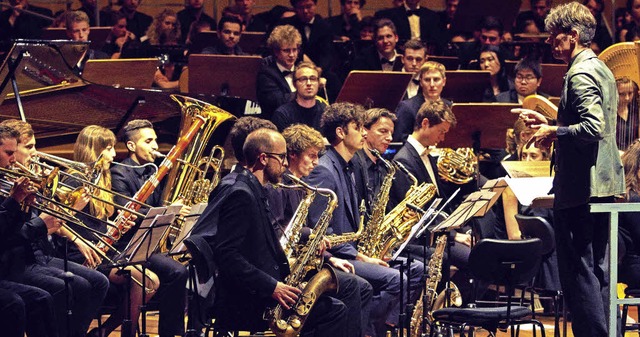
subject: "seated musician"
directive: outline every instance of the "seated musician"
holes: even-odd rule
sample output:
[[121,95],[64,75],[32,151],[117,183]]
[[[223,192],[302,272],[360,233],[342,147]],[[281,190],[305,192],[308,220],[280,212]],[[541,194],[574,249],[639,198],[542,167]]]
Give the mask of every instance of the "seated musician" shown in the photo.
[[[127,30],[131,31],[134,35],[140,38],[144,35],[148,28],[153,22],[153,17],[150,16],[137,10],[142,1],[139,0],[119,0],[118,3],[122,7],[117,11],[127,17]],[[113,26],[114,22],[107,22],[107,25]]]
[[[64,227],[53,233],[48,233],[53,236],[49,239],[43,238],[33,242],[31,246],[34,260],[27,264],[23,277],[26,284],[41,288],[54,295],[59,330],[62,335],[81,336],[85,334],[90,324],[102,303],[106,295],[108,287],[108,281],[105,276],[98,272],[74,262],[68,261],[65,267],[64,256],[55,257],[55,248],[52,244],[54,239],[59,239],[63,242],[68,240],[73,242],[72,246],[82,250],[87,254],[94,254],[72,231],[80,227],[67,223],[68,228]],[[28,123],[17,120],[6,120],[1,123],[16,130],[20,133],[15,156],[17,166],[27,169],[32,166],[32,159],[36,152],[36,142],[33,130]],[[66,325],[66,306],[67,296],[70,296],[72,313],[71,326]],[[43,212],[36,212],[33,208],[30,213],[31,217],[45,220],[53,216]],[[78,201],[71,205],[75,209],[82,209],[86,203],[85,196],[81,196]],[[59,209],[52,205],[46,205],[47,209],[62,213],[73,210]],[[64,280],[68,281],[70,289],[68,295]],[[69,278],[65,271],[70,271],[74,275]],[[59,219],[52,221],[63,221]]]
[[363,50],[356,58],[353,62],[352,70],[365,70],[388,71],[400,71],[403,66],[401,56],[396,50],[396,45],[398,41],[398,37],[394,23],[390,20],[386,19],[380,19],[375,21],[374,36],[373,38],[375,46]]
[[[121,162],[127,166],[119,165],[112,166],[111,172],[112,191],[132,198],[155,172],[153,165],[155,158],[154,152],[158,151],[157,137],[152,124],[147,120],[132,120],[124,126],[124,141],[129,153],[127,158]],[[157,253],[151,256],[147,263],[146,267],[157,275],[160,281],[160,287],[156,296],[159,302],[160,317],[159,322],[159,328],[160,336],[171,336],[184,333],[184,311],[186,296],[185,285],[188,277],[186,269],[183,265],[164,255]],[[164,187],[162,183],[154,189],[152,195],[144,202],[151,206],[158,207],[163,205],[161,198]],[[135,233],[138,225],[135,226],[113,245],[121,251],[128,243]],[[125,205],[128,201],[115,195],[114,200],[121,205]],[[188,214],[190,207],[183,207],[180,214]],[[144,214],[149,210],[143,207],[138,211]]]
[[[287,166],[286,140],[276,131],[262,128],[250,133],[243,147],[246,166],[240,167],[233,183],[221,183],[212,193],[207,208],[194,227],[192,236],[217,234],[208,243],[212,249],[219,273],[216,281],[215,316],[216,331],[233,331],[238,330],[261,331],[267,329],[267,323],[263,318],[264,311],[278,304],[287,309],[295,304],[302,291],[283,282],[290,272],[288,261],[276,237],[267,200],[265,184],[278,184]],[[313,307],[302,330],[302,336],[346,336],[346,309],[342,302],[327,296],[321,296]]]
[[[322,116],[321,125],[322,133],[331,145],[326,154],[320,158],[319,163],[307,178],[307,182],[312,186],[327,188],[334,191],[338,198],[338,205],[334,212],[329,224],[333,234],[343,235],[357,231],[361,220],[360,206],[361,201],[354,184],[352,159],[355,153],[363,147],[366,134],[362,125],[364,117],[364,107],[349,103],[334,103],[327,108]],[[384,336],[388,328],[397,325],[400,312],[399,302],[401,279],[399,271],[389,267],[388,263],[380,259],[369,257],[357,251],[354,237],[353,241],[331,247],[329,251],[332,255],[349,261],[355,268],[355,273],[371,283],[374,289],[371,318],[372,326],[365,330],[366,334],[372,336]],[[316,196],[309,210],[309,223],[317,223],[318,219],[325,207],[328,198]],[[406,290],[406,277],[402,279]]]
[[28,0],[11,0],[7,2],[17,10],[11,8],[3,10],[0,14],[0,41],[4,42],[16,39],[36,39],[41,37],[43,29],[51,25],[53,19],[49,20],[23,12],[18,9],[28,10],[51,18],[53,17],[53,13],[50,9],[37,6],[30,4]]
[[360,22],[362,21],[363,15],[361,9],[366,5],[366,0],[340,0],[341,10],[341,14],[327,18],[326,20],[331,27],[334,40],[339,40],[343,41],[356,40],[360,40]]
[[217,40],[215,45],[206,47],[202,50],[202,54],[231,55],[246,55],[238,45],[240,41],[242,32],[242,22],[236,16],[223,16],[218,24],[217,31],[218,40]]
[[[355,337],[362,336],[364,327],[368,324],[372,291],[371,285],[364,279],[354,274],[354,266],[347,261],[325,253],[325,261],[335,268],[339,286],[337,292],[328,294],[343,302],[347,308],[348,322],[348,331],[347,335]],[[283,133],[287,145],[288,167],[282,179],[285,185],[296,185],[288,176],[288,173],[300,179],[307,177],[318,163],[319,155],[324,148],[324,142],[321,134],[316,130],[306,125],[296,124],[286,128]],[[282,237],[291,221],[294,214],[305,197],[305,191],[293,189],[279,188],[271,185],[267,188],[269,199],[269,204],[276,223],[275,230],[278,237]],[[302,240],[306,240],[311,231],[310,227],[302,227]]]
[[206,26],[210,31],[216,28],[216,21],[204,11],[204,0],[187,0],[185,3],[185,8],[177,12],[177,16],[181,29],[181,38],[178,43],[184,44],[188,44],[187,38],[194,35],[191,33],[196,29],[196,25],[202,24]]
[[279,106],[291,101],[295,98],[294,69],[302,42],[302,38],[300,34],[293,26],[287,25],[283,25],[274,27],[267,41],[267,46],[272,54],[264,59],[257,76],[256,88],[258,102],[262,110],[262,117],[270,120],[274,112]]
[[515,76],[514,88],[511,88],[507,91],[502,92],[496,96],[496,101],[503,103],[517,103],[522,104],[524,98],[530,95],[540,95],[547,98],[549,96],[538,91],[540,85],[542,81],[542,70],[539,61],[527,58],[526,58],[519,61],[514,68]]
[[131,32],[127,30],[127,18],[124,14],[114,13],[114,23],[110,32],[106,39],[105,44],[102,49],[102,52],[106,53],[110,58],[115,59],[119,59],[125,45],[129,42],[135,40],[137,37]]
[[413,39],[408,41],[404,45],[404,52],[402,60],[403,64],[402,72],[414,73],[414,76],[409,83],[403,100],[410,99],[414,97],[421,92],[420,81],[420,70],[428,58],[426,47],[424,45],[420,40]]
[[[2,174],[2,204],[0,208],[0,264],[0,325],[4,335],[11,337],[23,337],[25,332],[31,337],[58,337],[57,322],[52,294],[40,288],[23,284],[23,276],[25,263],[31,255],[30,242],[46,237],[47,232],[54,232],[60,228],[61,222],[57,221],[44,221],[37,219],[25,220],[29,215],[24,213],[21,208],[22,203],[28,202],[36,190],[28,178],[20,177],[14,182],[7,180],[5,174]],[[15,161],[15,154],[17,150],[17,139],[21,136],[18,131],[10,127],[0,124],[0,167],[4,169],[11,169]]]
[[[96,244],[106,237],[99,236],[107,233],[108,226],[106,222],[115,212],[115,207],[108,202],[113,203],[113,194],[107,191],[111,189],[111,176],[109,168],[115,157],[115,135],[108,129],[95,125],[89,125],[81,130],[76,140],[73,156],[74,161],[92,166],[98,178],[94,183],[100,188],[92,188],[86,185],[85,179],[93,179],[92,175],[88,176],[83,172],[71,170],[71,177],[63,179],[63,183],[71,188],[79,188],[83,187],[90,191],[91,198],[82,211],[75,214],[90,229],[77,229],[76,234],[81,237],[73,242],[84,242],[96,249]],[[118,309],[101,325],[101,329],[95,328],[90,332],[89,336],[107,336],[123,323],[127,309],[132,320],[136,321],[140,314],[143,290],[140,285],[142,281],[141,270],[131,266],[125,267],[135,281],[129,282],[128,277],[115,268],[109,267],[110,259],[103,259],[92,250],[82,249],[69,249],[69,259],[75,262],[95,266],[106,275],[111,283],[116,286],[118,292],[122,292],[121,302],[115,304]],[[147,301],[153,297],[159,285],[158,277],[151,271],[147,269],[145,296]],[[108,251],[106,256],[113,256],[116,252]],[[134,222],[128,222],[127,227],[133,226]],[[130,289],[123,289],[128,283]],[[121,327],[122,331],[126,331],[127,327]],[[135,332],[135,328],[128,327]]]
[[447,105],[452,106],[452,102],[441,97],[441,94],[446,84],[446,70],[443,64],[432,61],[428,61],[423,64],[419,70],[419,81],[420,93],[407,100],[401,101],[396,109],[397,119],[393,136],[393,140],[397,142],[402,142],[406,140],[409,135],[413,132],[417,113],[421,106],[426,102],[433,102],[441,100]]
[[[371,151],[377,151],[381,154],[385,153],[392,139],[396,116],[385,108],[374,108],[366,111],[363,125],[367,135],[362,149],[357,151],[352,159],[356,187],[359,196],[365,199],[367,227],[371,224],[374,208],[380,207],[383,211],[383,220],[388,207],[389,195],[380,192],[383,182],[389,173],[387,167]],[[410,290],[410,301],[416,300],[423,287],[421,280],[424,272],[424,264],[415,259],[409,266],[407,274],[409,278],[408,283]],[[375,240],[389,237],[392,233],[380,233],[374,236]],[[406,262],[405,258],[399,256],[398,261]],[[376,223],[382,219],[375,219]]]
[[[88,42],[90,31],[89,18],[85,12],[79,11],[73,11],[65,13],[66,29],[66,33],[68,38],[73,41]],[[82,59],[78,63],[74,69],[79,74],[81,74],[87,61],[94,59],[107,59],[110,57],[105,52],[98,50],[88,49]]]
[[321,78],[318,70],[312,62],[301,62],[295,68],[294,73],[295,99],[282,105],[275,110],[272,120],[280,132],[292,125],[300,123],[307,125],[316,129],[320,128],[320,119],[324,110],[327,105],[323,102],[317,99],[316,96],[320,87]]
[[616,142],[619,150],[623,151],[627,149],[639,135],[640,125],[640,113],[638,96],[640,92],[638,89],[638,84],[633,81],[628,77],[625,76],[616,80],[617,89],[619,98],[617,110],[616,129]]

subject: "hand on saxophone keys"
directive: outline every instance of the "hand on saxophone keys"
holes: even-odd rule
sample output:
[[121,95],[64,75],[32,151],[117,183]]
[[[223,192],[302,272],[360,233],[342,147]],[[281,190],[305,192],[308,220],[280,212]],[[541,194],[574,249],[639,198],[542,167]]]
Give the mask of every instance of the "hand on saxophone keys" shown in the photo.
[[274,299],[287,310],[291,308],[297,301],[298,297],[302,292],[299,288],[293,287],[281,282],[277,282],[276,288],[274,290],[271,296]]

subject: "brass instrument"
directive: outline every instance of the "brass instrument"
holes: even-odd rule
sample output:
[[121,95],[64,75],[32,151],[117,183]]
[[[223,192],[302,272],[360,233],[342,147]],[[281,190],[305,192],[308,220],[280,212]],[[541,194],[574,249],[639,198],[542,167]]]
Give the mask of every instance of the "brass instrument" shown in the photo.
[[[224,156],[224,150],[218,146],[213,147],[209,157],[202,157],[210,138],[217,127],[227,120],[233,120],[237,118],[232,114],[211,104],[192,98],[179,95],[171,95],[172,99],[180,105],[183,116],[180,130],[180,138],[184,135],[195,120],[199,118],[205,119],[205,123],[188,145],[183,153],[170,170],[162,197],[165,204],[172,204],[179,201],[184,205],[190,206],[207,201],[210,193],[218,183]],[[160,243],[161,251],[166,252],[182,229],[183,220],[178,218],[170,228]],[[209,167],[213,168],[213,177],[210,181],[206,177]]]
[[[290,267],[291,272],[285,280],[286,284],[293,287],[303,288],[296,303],[290,310],[286,310],[279,304],[275,307],[269,309],[264,313],[264,317],[273,333],[278,337],[294,337],[299,334],[315,302],[325,291],[338,289],[337,279],[332,268],[323,266],[322,256],[318,254],[318,249],[323,241],[323,237],[327,230],[333,211],[337,205],[337,195],[329,189],[315,188],[294,177],[291,177],[294,182],[304,188],[328,197],[329,199],[325,208],[314,228],[315,235],[309,238],[308,242],[299,250],[299,254]],[[305,284],[306,277],[311,270],[319,271]]]
[[343,244],[349,242],[358,241],[363,232],[364,228],[364,223],[366,208],[364,200],[360,204],[359,210],[361,215],[359,224],[358,228],[356,232],[352,232],[340,234],[336,234],[326,235],[325,238],[329,241],[332,246]]
[[375,198],[374,203],[371,208],[371,215],[364,231],[358,243],[358,251],[370,257],[383,258],[379,255],[382,249],[381,243],[383,243],[381,239],[387,232],[394,229],[386,227],[390,224],[384,221],[385,217],[386,207],[389,200],[389,194],[396,171],[396,167],[383,158],[378,150],[370,150],[387,169],[387,173],[384,178],[379,191]]
[[472,181],[475,177],[478,167],[478,160],[472,148],[459,148],[455,150],[448,148],[443,148],[437,161],[437,165],[439,176],[445,180],[457,184],[464,184]]
[[[447,235],[441,235],[436,241],[435,251],[430,260],[428,266],[428,274],[425,287],[415,306],[410,322],[410,330],[409,337],[419,337],[428,334],[430,331],[423,331],[423,319],[427,321],[426,327],[428,330],[433,319],[432,312],[443,307],[444,307],[447,290],[443,290],[440,294],[436,296],[437,286],[441,279],[442,275],[442,267],[444,254],[444,250],[447,244]],[[456,285],[450,281],[450,303],[455,306],[460,307],[462,304],[462,297]],[[424,306],[425,302],[427,306],[426,311]]]

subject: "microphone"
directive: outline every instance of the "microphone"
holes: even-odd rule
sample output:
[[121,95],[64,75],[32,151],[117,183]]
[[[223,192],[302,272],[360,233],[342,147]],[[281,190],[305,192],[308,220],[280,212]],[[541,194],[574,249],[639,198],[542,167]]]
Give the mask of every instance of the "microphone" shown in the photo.
[[161,153],[158,151],[152,151],[152,155],[156,158],[165,158],[166,156],[165,154]]

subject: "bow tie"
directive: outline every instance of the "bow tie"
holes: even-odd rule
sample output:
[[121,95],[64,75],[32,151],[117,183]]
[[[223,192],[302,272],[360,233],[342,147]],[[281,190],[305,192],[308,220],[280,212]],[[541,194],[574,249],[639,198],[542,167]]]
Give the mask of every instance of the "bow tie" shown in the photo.
[[389,60],[385,58],[381,58],[380,61],[382,65],[386,64],[393,65],[394,63],[394,61]]
[[406,13],[408,17],[414,15],[419,16],[419,10],[415,9],[417,10],[407,10]]
[[285,76],[285,77],[290,75],[294,72],[287,70],[283,70],[285,71],[282,71],[283,76]]
[[417,85],[421,84],[420,83],[420,80],[414,78],[413,80],[412,78],[412,82]]

